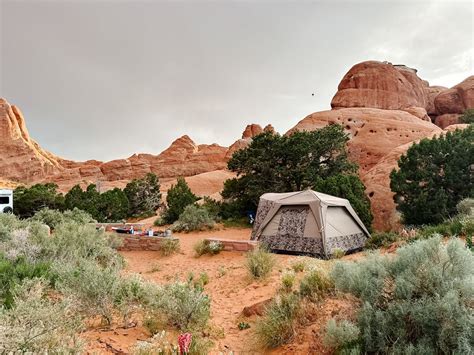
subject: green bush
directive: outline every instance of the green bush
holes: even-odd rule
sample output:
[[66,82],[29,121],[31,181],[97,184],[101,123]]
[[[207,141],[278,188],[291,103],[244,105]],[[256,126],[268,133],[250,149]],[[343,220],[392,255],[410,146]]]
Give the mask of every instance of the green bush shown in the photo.
[[474,109],[468,109],[460,116],[459,121],[460,123],[469,124],[473,124],[474,122]]
[[195,254],[196,257],[199,257],[205,254],[214,255],[218,254],[219,253],[223,250],[223,246],[220,242],[216,241],[201,240],[197,242],[196,242],[193,247]]
[[206,195],[203,199],[202,207],[207,210],[208,214],[211,219],[215,220],[219,219],[219,216],[221,211],[221,207],[222,203],[211,198],[207,196]]
[[335,259],[339,259],[343,257],[345,255],[345,251],[339,248],[334,248],[332,252],[331,258]]
[[204,240],[200,240],[194,244],[193,247],[194,253],[195,251],[195,256],[198,257],[203,255],[207,253],[207,249],[208,241]]
[[188,281],[192,283],[195,288],[200,290],[204,290],[204,286],[205,286],[209,283],[210,279],[208,274],[206,273],[208,272],[200,272],[198,279],[194,278],[194,274],[192,273],[190,273],[188,277]]
[[101,193],[97,190],[97,186],[94,184],[90,184],[84,192],[79,185],[74,186],[65,196],[65,207],[71,210],[76,208],[87,212],[96,220],[100,222],[118,222],[126,219],[129,213],[129,202],[126,194],[121,189],[117,188]]
[[180,242],[178,239],[170,238],[163,238],[160,242],[160,251],[163,256],[168,256],[179,252],[180,250]]
[[281,278],[281,284],[282,284],[281,288],[283,292],[292,292],[296,277],[295,272],[291,271],[288,271],[284,273],[283,274]]
[[291,268],[292,268],[294,272],[303,272],[305,270],[306,266],[306,264],[304,260],[297,260],[291,264]]
[[53,183],[48,183],[46,184],[35,184],[29,188],[22,186],[15,189],[13,194],[14,204],[14,214],[22,218],[28,218],[33,216],[37,212],[44,208],[63,210],[64,208],[64,196],[57,191],[58,186]]
[[169,224],[173,223],[178,220],[180,216],[188,205],[194,204],[198,199],[198,197],[192,193],[184,178],[178,178],[176,185],[172,185],[167,194],[167,208],[163,216],[164,221]]
[[194,287],[193,282],[178,282],[178,281],[164,286],[162,291],[155,301],[155,308],[168,318],[168,323],[174,326],[181,331],[188,331],[201,329],[207,325],[210,315],[210,299],[207,295],[203,293],[202,289]]
[[109,267],[103,268],[94,262],[82,260],[80,264],[76,265],[70,264],[54,264],[54,270],[58,275],[58,279],[56,287],[59,291],[73,299],[78,312],[91,316],[100,315],[106,325],[110,325],[113,318],[116,294],[120,286],[121,279],[117,269],[113,267]]
[[238,325],[238,329],[241,330],[249,329],[250,328],[250,324],[246,322],[239,322]]
[[383,247],[388,247],[393,243],[399,240],[400,236],[395,232],[375,232],[370,235],[372,236],[366,240],[365,247],[367,249],[377,249]]
[[474,176],[471,169],[474,163],[474,126],[472,125],[465,129],[447,133],[437,138],[421,140],[418,144],[413,144],[398,162],[399,171],[393,170],[390,175],[391,181],[391,189],[395,193],[394,197],[397,207],[402,214],[405,224],[413,225],[436,224],[442,223],[446,219],[456,214],[456,206],[463,199],[474,195]]
[[134,179],[126,185],[124,192],[129,202],[129,216],[145,216],[143,215],[153,216],[161,203],[160,183],[157,176],[152,173],[148,173],[146,176],[140,179]]
[[15,230],[26,227],[28,225],[23,221],[19,220],[17,216],[7,213],[0,213],[0,243],[5,242],[11,239],[11,233]]
[[30,220],[40,222],[45,224],[54,230],[59,224],[66,222],[75,222],[79,224],[83,224],[92,223],[96,222],[89,213],[83,211],[76,208],[62,212],[58,210],[53,210],[46,207],[37,212]]
[[456,208],[461,216],[465,216],[472,217],[474,218],[474,198],[466,198],[457,204]]
[[302,297],[307,298],[313,301],[317,301],[323,298],[324,295],[331,290],[334,286],[331,280],[322,272],[316,269],[312,269],[302,278],[300,284],[299,293]]
[[345,354],[343,353],[351,354],[351,349],[353,354],[357,354],[362,353],[359,347],[359,343],[360,331],[358,327],[352,323],[346,320],[342,320],[339,324],[333,319],[331,319],[326,326],[326,330],[324,340],[324,344],[328,347],[336,350],[338,354]]
[[262,279],[268,277],[276,263],[276,260],[273,254],[272,254],[263,248],[257,248],[253,250],[246,253],[246,267],[249,274],[252,278],[257,279]]
[[14,304],[14,291],[17,286],[25,280],[37,278],[44,278],[46,284],[51,284],[54,280],[50,270],[50,263],[44,262],[37,262],[27,261],[24,257],[20,257],[10,260],[1,254],[0,255],[0,307],[3,306],[10,309]]
[[35,354],[46,353],[69,354],[82,352],[82,343],[78,335],[81,329],[81,323],[79,317],[72,311],[70,299],[54,300],[47,296],[48,289],[45,282],[40,279],[26,280],[16,286],[13,293],[15,307],[7,309],[0,307],[0,349],[3,354]]
[[153,226],[160,227],[166,225],[166,221],[163,218],[159,217],[155,219],[153,224],[155,225]]
[[110,266],[116,266],[120,269],[123,265],[123,258],[112,247],[114,243],[114,235],[97,230],[94,225],[82,225],[75,223],[63,223],[56,228],[54,234],[54,238],[47,238],[41,242],[43,250],[42,252],[47,259],[61,263],[77,263],[83,260],[93,261],[103,267]]
[[[435,237],[430,239],[418,241],[397,250],[396,257],[372,255],[365,260],[356,263],[342,262],[336,263],[332,275],[338,290],[350,293],[360,299],[362,305],[358,312],[356,325],[360,335],[358,341],[361,353],[387,353],[466,354],[473,350],[474,344],[474,325],[472,316],[474,311],[472,300],[474,293],[474,255],[466,249],[461,241],[453,239],[446,244],[442,242],[441,237]],[[350,334],[342,330],[334,341],[341,347],[352,347],[345,339],[354,340],[355,329],[351,327]]]
[[177,221],[172,225],[172,230],[178,232],[182,232],[199,231],[212,229],[214,227],[215,223],[211,218],[205,208],[194,205],[187,205]]
[[232,218],[224,219],[222,222],[225,228],[249,228],[253,226],[249,223],[249,218],[247,217],[240,217],[238,218]]
[[255,329],[256,335],[259,342],[262,346],[269,348],[274,348],[289,342],[294,336],[297,319],[301,312],[300,300],[298,296],[292,293],[279,294],[268,306],[262,318],[257,321]]

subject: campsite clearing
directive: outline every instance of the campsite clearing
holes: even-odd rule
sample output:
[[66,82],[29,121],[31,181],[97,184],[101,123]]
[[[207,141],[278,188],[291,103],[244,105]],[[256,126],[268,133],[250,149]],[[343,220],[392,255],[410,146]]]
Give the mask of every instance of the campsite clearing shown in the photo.
[[[125,251],[121,252],[127,262],[126,273],[138,273],[145,279],[162,284],[171,282],[177,278],[183,280],[187,278],[190,272],[197,276],[205,271],[209,277],[209,282],[205,287],[205,292],[211,296],[211,328],[215,351],[240,353],[251,352],[263,353],[254,340],[254,327],[257,316],[245,317],[241,314],[244,308],[274,297],[280,285],[281,274],[294,263],[299,260],[322,267],[331,262],[307,257],[276,254],[277,264],[269,278],[263,281],[254,281],[247,274],[245,267],[245,252],[225,251],[213,256],[205,255],[198,258],[194,256],[193,245],[200,240],[207,238],[246,240],[250,239],[251,229],[225,229],[184,234],[178,232],[172,236],[180,238],[181,252],[170,256],[165,257],[154,251]],[[352,308],[349,301],[334,299],[328,299],[315,309],[315,314],[310,317],[309,323],[293,342],[271,352],[276,354],[288,352],[297,353],[325,353],[321,334],[327,320],[341,312],[345,313]],[[87,331],[84,335],[89,344],[88,350],[103,353],[111,353],[119,350],[127,353],[136,341],[146,339],[149,334],[139,321],[138,326],[128,329],[120,329],[102,330],[98,328]],[[239,330],[238,325],[242,321],[249,323],[250,329]],[[361,257],[362,253],[344,256],[345,259],[356,259]]]

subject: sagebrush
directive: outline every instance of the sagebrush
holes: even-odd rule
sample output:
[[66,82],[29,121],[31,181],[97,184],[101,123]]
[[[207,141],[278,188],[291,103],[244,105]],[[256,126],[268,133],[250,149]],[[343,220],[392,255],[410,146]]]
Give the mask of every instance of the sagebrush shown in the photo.
[[[331,342],[338,350],[357,351],[364,353],[425,354],[469,354],[474,347],[474,299],[474,256],[459,239],[450,240],[446,245],[439,236],[425,240],[421,240],[397,250],[396,256],[392,258],[376,254],[359,263],[340,262],[335,265],[332,274],[336,287],[340,291],[349,293],[360,299],[361,304],[355,324],[339,326],[332,324],[330,334]],[[355,333],[360,335],[355,340]]]

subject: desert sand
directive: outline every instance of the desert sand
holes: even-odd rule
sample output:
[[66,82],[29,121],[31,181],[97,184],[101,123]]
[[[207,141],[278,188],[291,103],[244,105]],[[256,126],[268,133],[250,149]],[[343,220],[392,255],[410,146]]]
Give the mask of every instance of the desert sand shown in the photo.
[[[125,273],[138,273],[145,279],[162,284],[171,282],[176,279],[185,280],[191,271],[196,276],[205,271],[209,276],[209,282],[205,287],[205,291],[211,298],[211,337],[214,342],[212,353],[257,354],[265,353],[280,354],[318,354],[331,353],[322,345],[322,334],[327,321],[340,313],[346,315],[352,313],[353,304],[348,299],[331,297],[319,304],[314,304],[308,313],[304,322],[291,343],[271,351],[260,348],[255,341],[254,326],[258,316],[244,317],[242,313],[243,308],[271,298],[276,294],[280,285],[281,273],[294,262],[302,258],[308,263],[323,266],[332,261],[325,261],[312,258],[289,255],[276,254],[277,264],[269,278],[263,281],[253,281],[247,274],[245,267],[245,252],[223,252],[214,256],[205,255],[198,258],[194,257],[193,245],[199,240],[208,237],[245,240],[250,238],[251,229],[241,229],[233,228],[184,234],[178,233],[173,234],[180,239],[181,253],[165,257],[158,252],[148,251],[121,251],[127,263]],[[128,353],[137,340],[146,340],[151,334],[139,323],[131,328],[94,329],[86,331],[83,337],[87,340],[90,353]],[[249,323],[251,327],[245,330],[238,330],[238,324],[241,320]],[[360,257],[361,253],[345,256],[346,260]]]

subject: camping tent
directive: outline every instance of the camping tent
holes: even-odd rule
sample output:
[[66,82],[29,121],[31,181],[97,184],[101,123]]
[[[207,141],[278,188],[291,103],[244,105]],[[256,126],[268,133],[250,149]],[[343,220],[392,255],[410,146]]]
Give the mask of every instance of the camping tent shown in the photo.
[[370,234],[351,206],[348,200],[309,190],[296,192],[282,193],[267,193],[261,196],[253,229],[251,239],[260,241],[271,250],[293,252],[328,257],[332,255],[335,249],[340,249],[346,252],[362,248]]

